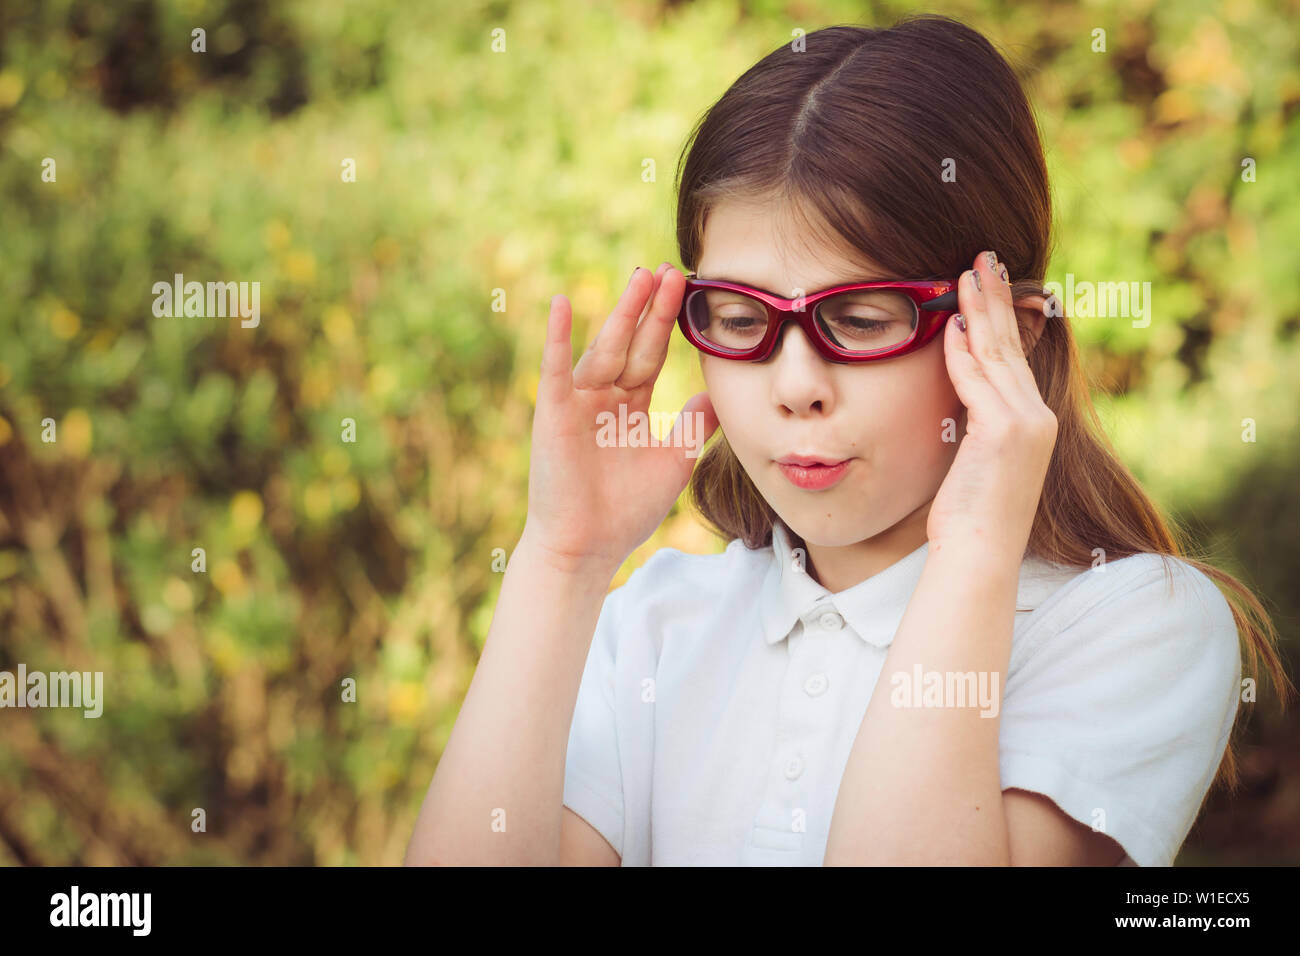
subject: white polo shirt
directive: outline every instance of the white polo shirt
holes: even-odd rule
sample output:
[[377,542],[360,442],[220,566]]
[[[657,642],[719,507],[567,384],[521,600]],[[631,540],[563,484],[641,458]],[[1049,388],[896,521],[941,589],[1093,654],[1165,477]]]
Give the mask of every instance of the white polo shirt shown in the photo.
[[[597,829],[621,855],[622,865],[822,865],[840,780],[888,650],[926,559],[928,543],[874,576],[833,594],[806,573],[785,526],[777,521],[771,546],[751,551],[737,538],[720,554],[700,555],[662,548],[605,598],[584,671],[568,742],[563,802]],[[1011,654],[1000,711],[999,761],[1002,785],[1043,793],[1084,825],[1098,824],[1127,851],[1121,865],[1169,866],[1192,825],[1224,753],[1238,705],[1241,675],[1240,646],[1230,607],[1210,577],[1173,558],[1172,590],[1160,556],[1141,553],[1087,570],[1064,568],[1029,557],[1022,564]]]

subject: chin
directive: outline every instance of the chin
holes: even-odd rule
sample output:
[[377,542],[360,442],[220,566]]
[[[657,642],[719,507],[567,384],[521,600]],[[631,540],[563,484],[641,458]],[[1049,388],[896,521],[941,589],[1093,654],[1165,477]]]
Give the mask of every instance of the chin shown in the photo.
[[892,526],[863,516],[849,516],[842,505],[837,507],[824,498],[826,504],[822,505],[820,501],[809,501],[778,511],[778,515],[786,526],[808,544],[823,547],[847,547],[876,536]]
[[808,544],[827,548],[852,546],[887,533],[915,516],[917,510],[928,503],[928,497],[918,501],[896,494],[883,496],[866,482],[852,486],[835,488],[823,493],[801,492],[793,488],[780,488],[778,494],[765,497],[785,525]]

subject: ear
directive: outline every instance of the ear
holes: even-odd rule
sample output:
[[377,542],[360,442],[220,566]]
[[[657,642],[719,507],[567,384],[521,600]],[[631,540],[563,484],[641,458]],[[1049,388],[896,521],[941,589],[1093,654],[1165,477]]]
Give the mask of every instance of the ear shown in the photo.
[[1060,316],[1061,312],[1059,301],[1055,295],[1045,295],[1036,293],[1014,299],[1014,303],[1018,326],[1021,332],[1022,344],[1025,354],[1029,355],[1039,340],[1049,315]]

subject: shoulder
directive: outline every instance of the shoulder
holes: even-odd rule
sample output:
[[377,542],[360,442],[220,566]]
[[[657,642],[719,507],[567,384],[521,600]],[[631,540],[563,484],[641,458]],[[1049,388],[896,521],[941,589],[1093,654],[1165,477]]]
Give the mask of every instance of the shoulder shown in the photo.
[[665,632],[694,632],[701,628],[714,628],[720,619],[733,620],[756,600],[772,558],[772,548],[750,550],[737,538],[717,554],[697,554],[675,548],[660,548],[630,574],[626,580],[606,594],[597,623],[594,643],[608,659],[625,658],[640,662],[646,654],[658,654]]
[[669,547],[660,548],[631,573],[623,584],[610,593],[626,592],[625,601],[650,602],[667,599],[677,604],[693,601],[716,602],[731,595],[765,573],[774,559],[771,547],[752,550],[746,547],[740,539],[733,539],[721,553],[700,554]]
[[607,632],[605,639],[613,644],[629,641],[634,633],[642,635],[656,644],[666,631],[706,629],[721,618],[730,620],[739,616],[756,601],[773,560],[771,547],[751,551],[738,539],[733,539],[724,551],[711,554],[697,554],[670,547],[660,548],[629,574],[625,581],[607,593],[601,615],[601,628]]
[[1030,657],[1080,661],[1089,658],[1104,658],[1167,671],[1202,666],[1220,674],[1240,666],[1239,636],[1231,606],[1211,576],[1181,558],[1153,553],[1140,553],[1078,571],[1061,589],[1052,611],[1030,635]]
[[1172,619],[1210,629],[1236,629],[1230,605],[1214,580],[1193,564],[1174,556],[1152,553],[1139,553],[1080,572],[1075,579],[1070,609],[1076,625],[1096,616],[1107,618],[1121,612],[1134,624],[1146,620],[1159,621]]

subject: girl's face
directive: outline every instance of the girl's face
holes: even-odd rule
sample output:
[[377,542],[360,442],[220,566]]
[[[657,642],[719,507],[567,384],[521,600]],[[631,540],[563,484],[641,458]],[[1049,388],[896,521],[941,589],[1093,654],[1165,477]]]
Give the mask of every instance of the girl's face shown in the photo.
[[[888,566],[924,543],[929,505],[953,461],[965,426],[965,409],[952,386],[946,367],[942,333],[916,352],[897,358],[857,365],[830,363],[821,357],[800,327],[787,322],[773,354],[763,363],[738,362],[699,353],[707,391],[727,440],[755,486],[787,526],[804,539],[824,585],[834,591],[855,583],[847,565],[855,567],[860,579]],[[697,273],[704,277],[732,280],[792,297],[799,288],[807,294],[844,282],[917,278],[889,275],[868,261],[855,263],[833,249],[813,243],[798,251],[786,243],[771,206],[727,201],[715,206],[708,215]],[[810,491],[791,482],[776,461],[792,453],[851,460],[842,478],[830,488]],[[859,545],[852,561],[834,560],[826,549]],[[839,588],[825,580],[832,564],[844,570]]]

